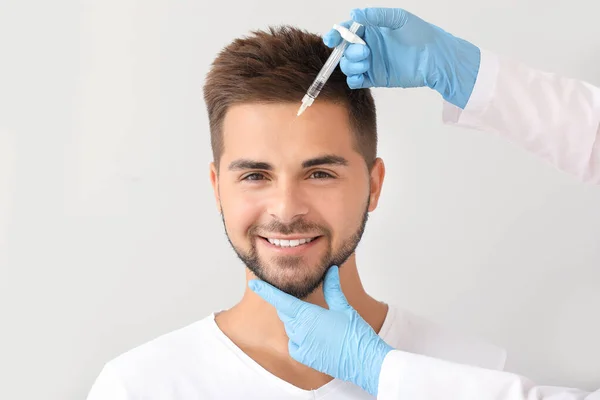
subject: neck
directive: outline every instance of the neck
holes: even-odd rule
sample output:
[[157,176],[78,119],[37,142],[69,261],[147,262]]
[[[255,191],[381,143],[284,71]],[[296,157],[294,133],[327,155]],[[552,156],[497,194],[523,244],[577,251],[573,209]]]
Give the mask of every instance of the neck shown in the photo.
[[[286,356],[288,352],[288,339],[282,323],[279,318],[274,307],[266,302],[247,287],[247,282],[256,277],[247,269],[245,291],[241,301],[232,308],[219,314],[216,319],[217,323],[223,332],[228,336],[241,348],[268,348],[269,352]],[[387,312],[387,306],[368,295],[364,289],[358,273],[355,256],[354,254],[339,268],[340,282],[344,294],[348,302],[375,331],[379,333]],[[320,287],[303,301],[323,307],[328,308],[324,298],[322,287]]]

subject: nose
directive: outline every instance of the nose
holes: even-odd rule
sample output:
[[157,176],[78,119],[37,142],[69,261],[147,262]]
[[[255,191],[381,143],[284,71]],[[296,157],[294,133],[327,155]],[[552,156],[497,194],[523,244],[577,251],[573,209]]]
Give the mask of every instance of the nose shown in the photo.
[[283,223],[291,223],[296,219],[307,214],[309,210],[305,197],[301,189],[298,185],[291,182],[284,182],[280,181],[273,189],[272,197],[269,203],[268,212],[272,217]]

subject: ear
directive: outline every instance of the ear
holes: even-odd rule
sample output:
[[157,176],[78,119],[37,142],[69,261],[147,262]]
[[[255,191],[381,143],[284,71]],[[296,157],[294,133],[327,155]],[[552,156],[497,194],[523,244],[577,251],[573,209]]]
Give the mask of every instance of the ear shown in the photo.
[[368,211],[371,212],[376,209],[381,192],[385,175],[385,166],[383,161],[381,158],[377,158],[370,172],[370,202]]
[[210,180],[212,185],[216,203],[218,211],[221,215],[222,211],[220,207],[220,198],[218,182],[218,174],[217,169],[213,161],[210,164]]

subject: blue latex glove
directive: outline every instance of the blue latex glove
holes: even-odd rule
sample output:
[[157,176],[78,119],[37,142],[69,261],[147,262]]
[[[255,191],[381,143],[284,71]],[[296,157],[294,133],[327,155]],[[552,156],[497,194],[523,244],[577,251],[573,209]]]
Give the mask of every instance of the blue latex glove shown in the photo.
[[[480,51],[478,47],[462,39],[458,38],[406,11],[398,8],[368,8],[351,10],[351,19],[365,26],[356,33],[368,44],[349,44],[340,63],[340,68],[347,76],[347,82],[350,88],[389,87],[411,88],[416,87],[429,87],[439,92],[446,101],[464,109],[471,95],[479,69],[480,61]],[[337,30],[333,29],[323,37],[324,43],[331,48],[341,43],[341,36]],[[340,24],[348,28],[353,21],[348,21]]]
[[293,359],[316,370],[339,379],[352,382],[376,397],[381,368],[385,357],[393,348],[383,341],[348,303],[341,289],[337,265],[328,270],[323,284],[324,296],[329,309],[308,303],[281,291],[266,282],[258,280],[251,280],[248,285],[253,291],[275,307],[289,337],[289,352]]

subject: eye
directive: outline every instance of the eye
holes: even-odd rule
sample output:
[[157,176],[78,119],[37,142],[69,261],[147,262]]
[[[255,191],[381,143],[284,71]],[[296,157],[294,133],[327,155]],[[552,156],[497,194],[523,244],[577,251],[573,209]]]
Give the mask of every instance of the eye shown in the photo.
[[326,172],[322,171],[314,171],[310,176],[311,179],[327,179],[332,178],[334,177],[330,174]]
[[252,173],[247,175],[246,175],[240,180],[245,181],[255,181],[264,180],[265,178],[264,174],[260,173]]

